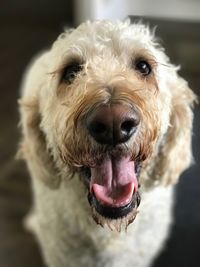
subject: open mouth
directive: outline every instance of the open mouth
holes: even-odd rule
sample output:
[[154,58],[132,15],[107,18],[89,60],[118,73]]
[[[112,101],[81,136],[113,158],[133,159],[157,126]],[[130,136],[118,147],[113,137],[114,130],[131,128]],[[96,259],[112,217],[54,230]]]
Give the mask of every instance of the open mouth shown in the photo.
[[140,164],[130,160],[130,157],[116,158],[112,156],[106,156],[99,165],[91,168],[85,168],[84,172],[88,182],[87,187],[88,185],[89,190],[88,199],[91,206],[94,207],[97,213],[106,218],[113,219],[117,219],[125,217],[131,212],[136,210],[140,203],[140,196],[138,190],[138,179],[140,168]]

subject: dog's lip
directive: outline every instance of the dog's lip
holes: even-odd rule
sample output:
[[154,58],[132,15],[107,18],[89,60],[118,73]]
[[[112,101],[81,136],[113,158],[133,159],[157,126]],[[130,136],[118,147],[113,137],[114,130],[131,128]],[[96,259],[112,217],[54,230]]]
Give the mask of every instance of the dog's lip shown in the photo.
[[137,209],[140,204],[140,200],[141,200],[139,192],[134,192],[131,199],[126,205],[120,207],[106,206],[101,203],[97,200],[95,196],[90,193],[88,195],[88,199],[91,206],[94,206],[95,210],[102,216],[104,217],[112,220],[121,218],[126,217],[129,213],[134,212],[135,216],[134,215],[134,219],[137,213]]

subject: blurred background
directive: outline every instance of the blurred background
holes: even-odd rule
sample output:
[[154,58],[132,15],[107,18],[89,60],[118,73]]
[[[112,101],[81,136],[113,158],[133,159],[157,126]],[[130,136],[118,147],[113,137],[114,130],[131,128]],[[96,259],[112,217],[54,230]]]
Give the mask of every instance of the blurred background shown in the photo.
[[[31,197],[29,176],[24,163],[14,160],[20,136],[18,126],[19,118],[17,104],[21,79],[24,71],[32,56],[44,49],[48,48],[65,26],[73,27],[86,20],[103,19],[101,18],[123,19],[130,15],[132,21],[141,18],[151,26],[158,25],[157,34],[166,48],[166,52],[171,58],[173,63],[182,65],[180,74],[189,81],[190,86],[199,96],[200,90],[200,0],[170,0],[166,1],[152,0],[74,0],[28,0],[0,0],[0,130],[0,236],[0,267],[44,267],[38,247],[32,235],[25,231],[22,224],[22,220],[29,210],[31,203]],[[194,155],[196,163],[182,175],[180,182],[176,187],[174,212],[175,220],[173,224],[171,234],[168,240],[166,248],[156,260],[153,267],[175,267],[179,266],[184,267],[200,266],[199,254],[200,250],[200,149],[199,143],[200,133],[200,109],[196,105],[195,112],[193,143]]]

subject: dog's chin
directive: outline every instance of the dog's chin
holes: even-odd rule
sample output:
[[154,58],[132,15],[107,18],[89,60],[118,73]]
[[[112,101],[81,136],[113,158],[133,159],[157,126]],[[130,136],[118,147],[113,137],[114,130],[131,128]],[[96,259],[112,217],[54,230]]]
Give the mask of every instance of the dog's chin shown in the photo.
[[114,229],[120,231],[123,224],[125,228],[132,222],[133,222],[137,214],[137,209],[140,203],[140,195],[138,189],[138,180],[140,169],[140,164],[133,161],[128,157],[124,158],[116,158],[106,156],[97,166],[93,167],[87,167],[83,168],[84,175],[84,180],[87,186],[88,190],[88,200],[92,210],[93,217],[97,224],[104,226],[106,225],[113,230]]

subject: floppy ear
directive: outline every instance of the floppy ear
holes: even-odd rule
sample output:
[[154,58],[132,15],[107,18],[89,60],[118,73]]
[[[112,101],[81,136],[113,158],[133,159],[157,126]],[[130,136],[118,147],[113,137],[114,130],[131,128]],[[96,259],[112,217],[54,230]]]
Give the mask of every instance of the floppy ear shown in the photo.
[[160,150],[157,160],[158,167],[156,167],[156,171],[160,172],[155,174],[159,178],[161,183],[166,185],[169,184],[175,184],[178,180],[179,177],[184,170],[189,167],[193,160],[192,155],[191,141],[192,137],[193,112],[192,110],[193,104],[196,98],[195,94],[191,90],[188,86],[187,82],[181,78],[176,75],[175,80],[169,81],[168,88],[171,92],[172,96],[172,106],[170,120],[170,125]]
[[33,178],[34,179],[40,179],[50,187],[53,188],[58,188],[60,181],[57,174],[56,175],[56,170],[51,157],[47,149],[46,145],[46,141],[44,135],[40,129],[40,118],[38,102],[36,98],[28,100],[19,100],[21,115],[21,120],[23,135],[22,140],[20,144],[18,155],[27,161],[28,167]]
[[51,156],[47,148],[46,143],[45,137],[43,133],[40,128],[41,118],[39,104],[39,93],[41,89],[42,91],[43,81],[45,76],[41,68],[41,64],[43,61],[39,58],[30,68],[25,77],[25,82],[24,82],[22,98],[17,102],[19,102],[20,110],[21,117],[20,124],[22,131],[22,138],[19,149],[18,154],[19,157],[25,159],[28,165],[31,175],[35,179],[40,179],[49,186],[53,188],[58,187],[60,180],[57,173]]

